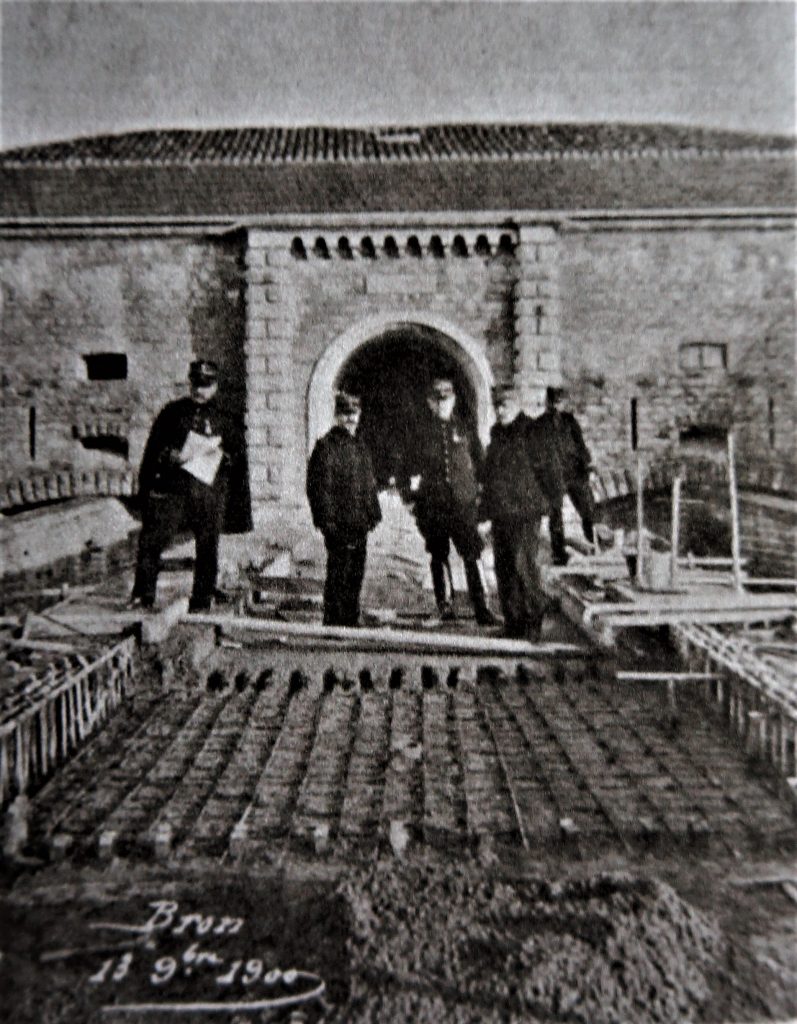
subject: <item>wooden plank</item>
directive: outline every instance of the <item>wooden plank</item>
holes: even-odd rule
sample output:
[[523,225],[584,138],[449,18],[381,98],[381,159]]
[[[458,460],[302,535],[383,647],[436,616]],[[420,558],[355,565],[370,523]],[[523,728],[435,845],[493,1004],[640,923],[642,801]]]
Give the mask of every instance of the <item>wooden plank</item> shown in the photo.
[[737,611],[756,611],[767,612],[776,610],[791,614],[797,613],[797,603],[790,595],[778,594],[748,595],[735,593],[719,594],[713,593],[693,593],[674,595],[646,593],[640,593],[636,599],[625,602],[596,602],[587,604],[584,610],[585,621],[597,616],[629,614],[637,614],[647,611],[654,613],[670,612],[674,613],[700,611],[714,612]]
[[679,544],[681,487],[682,481],[679,473],[673,480],[672,489],[671,530],[671,551],[670,581],[673,585],[677,577]]
[[673,681],[678,682],[715,680],[721,678],[717,673],[690,672],[647,672],[619,671],[614,675],[618,681],[650,682],[666,682]]
[[270,621],[252,617],[243,617],[228,614],[190,614],[182,620],[186,625],[216,626],[233,631],[249,631],[287,641],[339,641],[352,649],[361,650],[365,644],[374,643],[380,652],[390,651],[407,652],[411,650],[467,653],[480,656],[499,655],[523,656],[532,658],[559,657],[582,658],[592,656],[592,651],[579,645],[562,643],[537,643],[486,636],[451,634],[380,628],[356,628],[323,626],[319,624]]
[[75,649],[75,645],[58,641],[45,639],[33,639],[23,638],[21,639],[13,639],[5,642],[9,647],[19,649],[28,649],[34,651],[54,652],[63,653],[72,653]]
[[733,431],[729,431],[727,436],[728,454],[729,487],[731,511],[732,543],[732,561],[734,582],[737,591],[741,591],[742,587],[740,541],[740,529],[738,491],[736,478],[735,455],[735,445]]
[[636,566],[635,579],[639,586],[643,579],[643,565],[645,550],[644,527],[644,500],[643,496],[644,478],[644,469],[641,455],[637,456],[637,477],[636,482],[637,486],[636,503],[637,529],[637,539]]
[[623,614],[591,616],[586,624],[590,625],[594,619],[605,629],[622,629],[634,626],[646,627],[658,625],[670,625],[700,623],[715,624],[742,622],[753,622],[769,619],[785,618],[795,613],[791,609],[770,606],[747,609],[686,609],[680,612],[675,610],[648,611],[641,613],[628,612]]

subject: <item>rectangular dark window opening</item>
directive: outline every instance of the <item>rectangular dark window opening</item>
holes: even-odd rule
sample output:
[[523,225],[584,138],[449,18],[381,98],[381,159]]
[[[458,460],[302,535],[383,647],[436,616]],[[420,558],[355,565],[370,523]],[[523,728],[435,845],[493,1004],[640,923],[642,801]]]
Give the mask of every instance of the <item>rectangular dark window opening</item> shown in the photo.
[[103,451],[127,459],[129,454],[129,443],[127,439],[113,435],[94,435],[80,439],[83,448],[87,450],[94,450]]
[[636,451],[638,447],[638,422],[637,418],[638,414],[638,398],[631,398],[630,403],[631,439],[631,446],[633,451]]
[[700,424],[690,426],[680,431],[678,440],[682,443],[706,443],[711,444],[724,443],[727,439],[728,429],[726,426],[715,424]]
[[123,380],[127,378],[128,371],[127,362],[127,355],[123,353],[106,353],[90,353],[83,356],[86,366],[88,379],[94,381]]

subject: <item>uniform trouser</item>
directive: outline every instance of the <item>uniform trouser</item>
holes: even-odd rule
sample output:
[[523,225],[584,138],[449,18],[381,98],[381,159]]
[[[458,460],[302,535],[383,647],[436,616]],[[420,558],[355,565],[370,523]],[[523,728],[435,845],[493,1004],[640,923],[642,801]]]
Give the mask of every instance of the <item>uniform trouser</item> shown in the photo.
[[547,601],[541,587],[537,564],[540,518],[537,514],[527,518],[493,519],[492,530],[494,561],[499,597],[505,622],[505,632],[510,637],[537,639]]
[[365,569],[367,541],[367,534],[360,534],[353,537],[343,538],[332,536],[325,536],[327,555],[326,577],[324,591],[324,612],[323,621],[325,625],[357,626],[359,618],[359,600]]
[[[568,484],[567,493],[581,519],[583,531],[586,539],[592,543],[594,537],[593,525],[594,513],[594,507],[592,495],[588,479],[584,479]],[[550,533],[551,545],[554,559],[559,561],[566,560],[566,548],[561,501],[550,509]]]
[[209,603],[216,586],[218,571],[218,548],[223,506],[223,490],[191,480],[182,493],[148,495],[145,504],[139,543],[133,595],[147,602],[154,602],[162,552],[180,532],[187,529],[194,534],[196,545],[195,568],[191,604],[202,605]]
[[463,561],[470,600],[477,618],[485,616],[487,612],[487,604],[478,564],[482,546],[474,515],[464,514],[435,518],[429,517],[420,521],[419,525],[431,558],[431,571],[436,602],[441,609],[448,601],[446,583],[445,565],[450,553],[450,545],[452,541]]

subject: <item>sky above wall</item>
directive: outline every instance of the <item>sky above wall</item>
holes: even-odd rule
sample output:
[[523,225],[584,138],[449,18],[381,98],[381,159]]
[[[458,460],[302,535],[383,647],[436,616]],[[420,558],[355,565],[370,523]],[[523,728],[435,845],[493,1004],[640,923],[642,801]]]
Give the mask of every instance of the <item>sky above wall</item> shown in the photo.
[[766,132],[795,132],[795,7],[793,3],[527,2],[289,2],[36,2],[1,0],[2,88],[0,95],[0,144],[4,148],[85,135],[151,128],[310,124],[414,124],[448,121],[659,121]]

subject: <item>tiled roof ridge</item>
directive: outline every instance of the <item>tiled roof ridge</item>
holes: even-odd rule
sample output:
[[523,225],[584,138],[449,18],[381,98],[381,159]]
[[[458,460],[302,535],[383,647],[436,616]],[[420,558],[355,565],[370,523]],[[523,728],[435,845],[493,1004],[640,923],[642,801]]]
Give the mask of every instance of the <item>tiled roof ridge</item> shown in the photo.
[[350,128],[329,126],[216,128],[210,129],[159,129],[87,137],[14,149],[0,152],[0,166],[19,167],[248,166],[283,164],[355,164],[459,161],[466,162],[674,159],[768,159],[794,155],[794,137],[667,124],[583,123],[533,124],[535,123],[442,123],[419,126],[389,125]]

